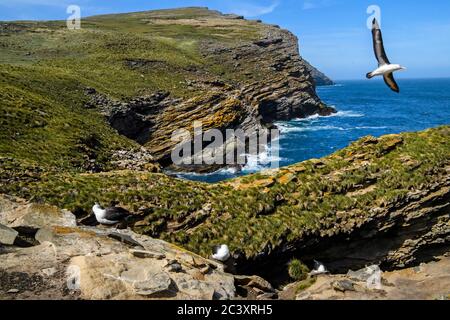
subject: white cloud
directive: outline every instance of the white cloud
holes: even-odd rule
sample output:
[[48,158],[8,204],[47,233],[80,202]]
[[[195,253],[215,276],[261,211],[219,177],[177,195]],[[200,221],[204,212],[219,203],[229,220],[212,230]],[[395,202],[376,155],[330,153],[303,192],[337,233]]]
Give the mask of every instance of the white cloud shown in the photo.
[[274,1],[267,5],[263,5],[251,3],[247,2],[247,3],[243,2],[235,4],[233,4],[232,9],[233,12],[237,14],[242,15],[246,17],[255,17],[260,16],[271,13],[272,12],[280,5],[279,1]]

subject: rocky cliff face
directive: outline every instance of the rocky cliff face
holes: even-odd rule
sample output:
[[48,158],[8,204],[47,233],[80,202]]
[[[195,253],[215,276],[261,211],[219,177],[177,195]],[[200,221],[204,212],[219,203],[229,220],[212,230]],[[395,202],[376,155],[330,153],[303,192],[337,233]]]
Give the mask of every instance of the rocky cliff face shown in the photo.
[[[258,277],[232,276],[223,272],[218,265],[204,258],[210,257],[212,245],[227,243],[233,252],[233,259],[228,266],[229,270],[244,274],[257,274],[277,285],[287,282],[287,262],[295,256],[310,266],[314,259],[323,262],[334,276],[321,276],[304,294],[278,292],[279,296],[303,299],[323,297],[334,298],[382,297],[380,291],[368,291],[361,271],[346,273],[373,264],[386,271],[415,267],[412,273],[401,271],[383,274],[386,297],[408,298],[406,281],[420,283],[425,287],[420,298],[446,297],[448,278],[436,271],[432,264],[425,266],[420,264],[442,259],[442,266],[447,268],[450,236],[449,127],[441,127],[422,132],[387,136],[379,138],[367,137],[326,158],[307,161],[292,166],[212,185],[179,180],[160,174],[132,170],[103,173],[49,173],[22,166],[11,166],[14,170],[0,171],[1,192],[35,199],[39,204],[3,196],[0,200],[0,298],[15,296],[22,298],[50,294],[57,297],[97,299],[118,298],[232,298],[239,286],[261,298],[276,297],[277,293],[270,284]],[[83,218],[94,201],[105,203],[114,201],[133,212],[134,218],[129,221],[131,229],[118,232],[95,226],[82,226],[89,220]],[[78,267],[82,275],[81,289],[74,293],[66,290],[68,276],[66,271]],[[202,258],[148,236],[164,239],[200,254]],[[61,204],[75,213],[78,219],[68,211],[41,203]],[[8,159],[2,159],[2,167],[8,166]],[[420,272],[431,273],[426,278]]]
[[[269,129],[274,121],[305,117],[315,114],[328,115],[334,112],[332,108],[325,106],[316,94],[314,80],[311,74],[312,67],[300,57],[297,38],[291,33],[276,26],[267,25],[257,22],[244,20],[237,16],[225,15],[211,11],[205,11],[206,15],[199,19],[194,18],[173,20],[173,16],[169,15],[155,19],[151,23],[158,25],[166,25],[170,24],[200,28],[207,26],[213,32],[218,32],[219,28],[240,29],[255,28],[256,32],[247,39],[238,39],[232,42],[212,38],[200,41],[198,45],[199,53],[205,61],[204,65],[191,68],[193,80],[186,80],[185,84],[190,91],[194,92],[194,96],[187,98],[176,98],[169,92],[160,92],[149,96],[136,98],[125,102],[113,101],[104,96],[93,94],[88,106],[100,108],[111,125],[120,133],[144,145],[164,166],[171,165],[170,153],[178,142],[171,141],[171,134],[178,129],[192,130],[193,121],[202,121],[204,131],[217,128],[223,132],[227,129],[242,129],[249,132]],[[132,69],[143,70],[152,65],[151,61],[129,59],[126,64]],[[220,68],[219,73],[213,74],[207,70],[213,68]],[[204,167],[200,170],[209,170]]]
[[[276,288],[259,276],[232,275],[230,267],[204,258],[165,242],[126,230],[78,226],[74,214],[50,205],[31,203],[12,197],[0,195],[0,300],[17,299],[87,299],[103,300],[120,299],[138,300],[151,299],[200,299],[204,300],[223,299],[315,299],[449,299],[449,286],[450,282],[449,267],[450,259],[448,255],[439,257],[436,262],[423,263],[413,268],[384,273],[377,265],[354,271],[350,270],[345,274],[332,274],[310,275],[307,280]],[[379,270],[379,283],[375,284],[368,281],[373,270]]]

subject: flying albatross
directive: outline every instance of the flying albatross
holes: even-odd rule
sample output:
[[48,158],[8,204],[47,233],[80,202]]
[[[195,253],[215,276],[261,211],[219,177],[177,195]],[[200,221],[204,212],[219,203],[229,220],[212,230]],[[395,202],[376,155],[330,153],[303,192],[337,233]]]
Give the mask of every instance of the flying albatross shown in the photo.
[[395,92],[399,93],[400,91],[398,86],[393,76],[393,72],[407,69],[398,64],[391,64],[386,54],[383,43],[382,34],[378,22],[374,17],[372,24],[373,45],[376,58],[378,61],[378,68],[370,73],[367,73],[366,77],[369,79],[374,78],[372,77],[383,75],[384,80],[387,85]]
[[95,215],[96,219],[100,224],[107,225],[114,225],[128,218],[131,214],[127,210],[120,207],[112,206],[104,209],[96,202],[92,209]]

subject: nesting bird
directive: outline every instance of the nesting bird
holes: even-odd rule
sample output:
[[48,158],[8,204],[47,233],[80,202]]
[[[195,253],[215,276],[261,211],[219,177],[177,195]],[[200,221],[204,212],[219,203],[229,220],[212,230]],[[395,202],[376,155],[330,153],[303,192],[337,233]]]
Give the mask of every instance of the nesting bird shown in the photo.
[[376,19],[374,17],[372,24],[372,29],[373,45],[376,58],[378,62],[378,68],[371,72],[366,75],[367,78],[370,79],[376,76],[383,76],[385,82],[389,87],[393,91],[399,93],[400,90],[393,76],[393,72],[407,69],[398,64],[391,64],[386,54],[384,47],[381,30],[379,25]]
[[230,253],[229,249],[227,245],[222,245],[218,246],[215,246],[213,249],[213,253],[212,257],[213,259],[218,261],[225,262],[230,259]]
[[95,215],[96,219],[100,224],[107,225],[115,225],[131,216],[130,212],[123,208],[114,206],[111,206],[104,209],[96,202],[92,209]]
[[314,260],[314,269],[312,270],[310,274],[312,275],[316,275],[328,273],[328,271],[323,263],[322,263],[318,261]]

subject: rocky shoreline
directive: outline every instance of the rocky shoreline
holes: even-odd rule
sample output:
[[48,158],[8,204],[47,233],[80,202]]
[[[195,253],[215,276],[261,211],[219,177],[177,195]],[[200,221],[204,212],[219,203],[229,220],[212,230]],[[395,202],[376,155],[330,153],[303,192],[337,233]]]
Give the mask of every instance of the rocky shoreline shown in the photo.
[[[198,92],[192,97],[186,99],[175,97],[169,92],[159,92],[148,96],[136,97],[126,101],[113,100],[91,88],[85,89],[89,99],[85,107],[100,110],[111,126],[121,134],[145,146],[162,166],[177,170],[200,172],[209,172],[217,170],[224,166],[185,166],[178,168],[173,165],[170,155],[177,142],[170,139],[175,130],[191,128],[194,121],[202,122],[204,131],[211,129],[217,129],[223,132],[227,129],[243,130],[247,132],[268,131],[276,121],[307,117],[316,114],[327,116],[337,111],[321,102],[315,91],[315,84],[330,84],[326,77],[302,58],[299,53],[298,38],[290,32],[275,26],[256,23],[259,30],[259,35],[255,38],[231,43],[209,40],[201,41],[199,50],[202,56],[210,65],[218,65],[232,72],[233,76],[214,76],[197,67],[189,71],[197,78],[193,80],[187,80],[186,85],[192,92]],[[208,24],[246,27],[255,23],[231,16],[209,11],[209,16],[200,20],[184,20],[178,23],[198,27]],[[139,59],[126,61],[125,65],[134,70],[145,70],[157,62]],[[166,23],[162,19],[159,23]]]

